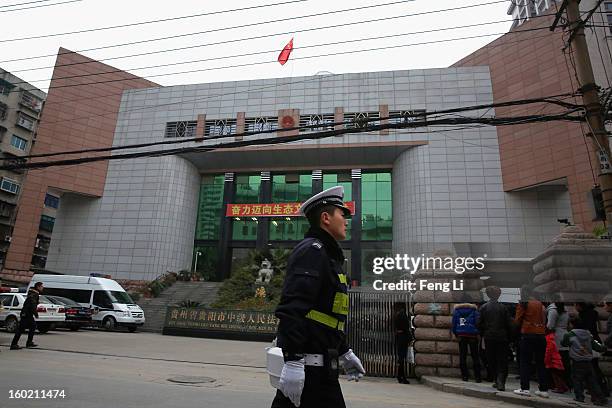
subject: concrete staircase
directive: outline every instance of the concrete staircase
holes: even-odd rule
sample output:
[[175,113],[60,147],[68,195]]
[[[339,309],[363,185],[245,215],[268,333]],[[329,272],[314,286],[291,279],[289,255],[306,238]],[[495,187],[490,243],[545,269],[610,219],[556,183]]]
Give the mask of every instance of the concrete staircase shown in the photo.
[[200,302],[200,304],[208,306],[216,300],[217,293],[222,283],[220,282],[184,282],[178,281],[164,291],[156,298],[142,298],[136,303],[144,310],[146,323],[139,329],[143,331],[156,332],[162,331],[166,315],[166,306],[173,305],[185,300],[190,300]]

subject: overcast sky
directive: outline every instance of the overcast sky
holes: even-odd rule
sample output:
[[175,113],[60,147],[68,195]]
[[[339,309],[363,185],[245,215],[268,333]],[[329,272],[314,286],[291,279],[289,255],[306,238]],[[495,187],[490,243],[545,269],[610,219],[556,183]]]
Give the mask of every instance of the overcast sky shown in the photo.
[[[82,0],[54,6],[12,11],[8,10],[64,2],[69,0],[46,0],[18,6],[7,6],[34,0],[0,0],[0,18],[2,22],[2,34],[0,38],[0,66],[45,91],[48,86],[56,56],[8,62],[6,60],[57,54],[59,47],[67,48],[164,85],[169,85],[309,75],[324,71],[335,73],[358,72],[439,67],[446,67],[508,31],[511,24],[507,11],[509,3],[504,1],[472,8],[397,18],[393,17],[470,5],[492,3],[493,0],[431,0],[395,1],[396,4],[305,18],[294,17],[390,3],[394,0],[309,0],[280,5],[122,28],[17,41],[7,40],[192,15],[267,4],[284,3],[291,0],[229,0],[224,2],[195,0],[156,1],[148,0]],[[127,46],[84,51],[93,48],[212,30],[217,31]],[[293,35],[295,48],[288,63],[282,67],[276,60],[279,52]],[[383,21],[301,32],[315,28],[363,21],[382,18]],[[409,34],[415,32],[492,22],[499,23],[419,34]],[[498,34],[480,38],[407,46],[412,44],[480,35]],[[137,53],[154,52],[189,46],[197,46],[186,50],[157,53],[143,56],[131,56]],[[356,52],[361,50],[402,45],[406,46],[383,50]],[[204,46],[210,42],[240,40],[224,44]],[[229,27],[256,23],[248,27],[220,30]],[[404,35],[381,39],[365,39],[399,34]],[[146,68],[152,65],[176,64],[164,67]],[[260,39],[241,40],[257,36],[268,36]],[[177,74],[181,71],[197,71]]]

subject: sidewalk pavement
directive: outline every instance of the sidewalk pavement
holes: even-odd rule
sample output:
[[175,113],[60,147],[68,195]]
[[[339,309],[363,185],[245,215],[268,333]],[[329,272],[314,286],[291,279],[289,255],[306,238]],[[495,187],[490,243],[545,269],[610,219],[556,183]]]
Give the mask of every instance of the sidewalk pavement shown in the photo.
[[521,396],[514,394],[513,390],[520,388],[519,381],[509,377],[506,386],[506,391],[501,392],[492,387],[492,383],[484,381],[481,383],[476,383],[472,380],[465,382],[458,378],[423,376],[420,381],[424,384],[437,390],[461,395],[494,400],[519,405],[540,408],[575,408],[594,407],[590,402],[590,396],[586,394],[585,403],[581,403],[574,401],[574,395],[572,391],[564,394],[558,394],[549,392],[550,398],[542,398],[534,395],[534,391],[538,390],[537,383],[532,382],[530,387],[532,392],[531,397]]

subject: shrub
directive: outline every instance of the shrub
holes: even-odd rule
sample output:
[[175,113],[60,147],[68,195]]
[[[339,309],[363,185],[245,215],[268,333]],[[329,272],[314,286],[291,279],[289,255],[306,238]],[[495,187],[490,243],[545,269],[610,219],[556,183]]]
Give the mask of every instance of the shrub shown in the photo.
[[177,280],[182,281],[190,281],[193,275],[191,271],[185,269],[178,272]]
[[595,226],[593,230],[593,234],[597,237],[599,237],[603,236],[607,234],[607,230],[606,227],[600,224],[596,226]]
[[[234,308],[247,309],[251,307],[255,310],[273,310],[279,302],[283,284],[288,258],[290,251],[283,249],[276,249],[266,253],[255,250],[249,252],[247,257],[243,262],[237,265],[230,278],[225,281],[219,291],[217,299],[212,306],[218,308]],[[271,280],[269,284],[265,285],[265,298],[261,298],[255,299],[256,289],[263,285],[255,283],[262,261],[266,258],[271,261],[274,272]]]
[[185,308],[196,308],[200,306],[202,304],[199,302],[187,299],[177,303],[177,306]]

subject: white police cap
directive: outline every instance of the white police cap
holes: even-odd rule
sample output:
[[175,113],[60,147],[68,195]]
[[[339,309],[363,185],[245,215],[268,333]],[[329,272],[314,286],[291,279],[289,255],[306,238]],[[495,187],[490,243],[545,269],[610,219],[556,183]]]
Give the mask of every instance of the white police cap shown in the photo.
[[344,205],[344,186],[335,186],[319,193],[313,196],[301,204],[299,211],[300,215],[306,216],[312,210],[322,205],[333,205],[343,210],[345,215],[350,215],[351,213],[350,209]]

